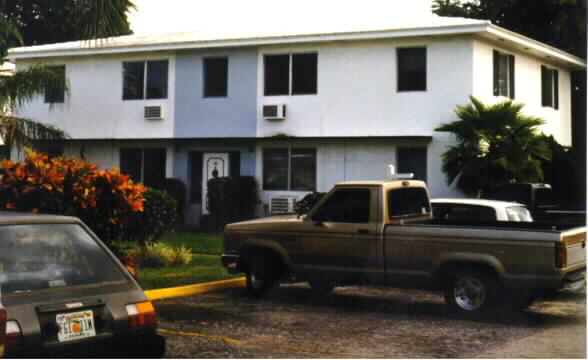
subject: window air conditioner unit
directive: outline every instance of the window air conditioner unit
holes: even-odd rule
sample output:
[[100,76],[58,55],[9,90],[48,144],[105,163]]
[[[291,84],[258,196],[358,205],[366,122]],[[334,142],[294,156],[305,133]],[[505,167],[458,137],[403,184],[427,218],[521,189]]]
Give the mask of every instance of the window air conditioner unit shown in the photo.
[[276,105],[264,105],[263,108],[263,118],[266,120],[282,120],[286,118],[286,105],[284,104],[278,104]]
[[147,120],[160,120],[164,119],[163,107],[162,105],[158,105],[156,106],[145,106],[144,109],[144,119]]
[[274,197],[270,199],[270,215],[283,214],[291,214],[295,213],[294,207],[296,203],[296,197],[288,197],[282,196],[280,197]]

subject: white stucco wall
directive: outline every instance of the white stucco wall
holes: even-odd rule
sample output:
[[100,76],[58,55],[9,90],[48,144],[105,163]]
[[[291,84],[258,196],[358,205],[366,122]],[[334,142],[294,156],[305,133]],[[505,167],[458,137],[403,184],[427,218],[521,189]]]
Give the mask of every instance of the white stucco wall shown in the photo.
[[[474,88],[473,95],[490,104],[507,99],[493,96],[493,50],[497,50],[503,53],[515,55],[515,102],[520,102],[525,104],[523,111],[527,114],[543,118],[548,123],[540,129],[547,134],[552,135],[563,145],[571,145],[571,85],[570,72],[546,58],[541,59],[517,50],[502,47],[498,44],[493,44],[480,41],[474,41],[474,69],[473,78]],[[559,74],[559,110],[550,107],[542,107],[541,102],[541,65],[558,70]]]
[[[260,49],[258,65],[258,136],[265,137],[281,134],[304,137],[371,136],[433,136],[433,130],[438,124],[453,120],[453,110],[456,105],[464,103],[472,92],[472,65],[473,42],[466,38],[414,38],[365,42],[356,42],[284,47],[265,47]],[[298,52],[318,52],[318,89],[316,95],[278,96],[263,96],[263,55],[268,54],[281,54]],[[396,48],[414,46],[427,46],[427,90],[415,92],[397,92],[397,71]],[[261,112],[264,104],[287,104],[287,116],[286,120],[272,121],[264,120]]]
[[263,191],[263,149],[275,147],[284,148],[288,147],[297,148],[315,148],[317,156],[317,191],[322,192],[329,191],[337,182],[359,180],[384,180],[389,172],[388,165],[397,165],[397,147],[427,147],[427,180],[429,188],[433,197],[454,197],[459,196],[459,192],[452,187],[447,186],[445,176],[441,170],[441,162],[440,153],[444,152],[451,141],[449,136],[442,134],[429,142],[424,140],[414,141],[406,139],[399,140],[387,139],[310,140],[265,140],[256,146],[256,176],[258,180],[260,199],[263,204],[269,203],[270,198],[278,196],[293,196],[299,199],[308,193],[304,191]]
[[[18,115],[53,125],[65,131],[74,139],[169,138],[173,136],[174,124],[174,106],[175,56],[170,53],[151,53],[138,55],[64,58],[36,61],[48,65],[66,65],[66,71],[69,87],[69,95],[63,104],[46,104],[42,95],[38,97],[18,110]],[[136,100],[122,100],[123,78],[122,61],[161,60],[169,59],[168,84],[168,99]],[[149,105],[164,105],[165,120],[144,120],[144,107]],[[21,69],[31,63],[19,62],[17,67]]]

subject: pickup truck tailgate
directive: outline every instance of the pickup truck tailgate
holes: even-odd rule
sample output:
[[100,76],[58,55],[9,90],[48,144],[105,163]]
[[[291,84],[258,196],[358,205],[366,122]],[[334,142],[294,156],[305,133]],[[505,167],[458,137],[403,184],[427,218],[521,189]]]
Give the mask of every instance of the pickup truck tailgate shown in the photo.
[[572,267],[578,265],[585,265],[586,261],[586,233],[585,229],[580,231],[576,231],[564,232],[562,235],[562,241],[565,245],[566,251],[566,262],[568,267]]

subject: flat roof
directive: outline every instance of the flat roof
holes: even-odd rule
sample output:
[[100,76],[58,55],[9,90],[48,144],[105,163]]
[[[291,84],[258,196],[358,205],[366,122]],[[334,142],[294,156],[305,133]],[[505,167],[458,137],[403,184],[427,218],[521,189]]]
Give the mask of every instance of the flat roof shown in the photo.
[[585,61],[571,54],[492,24],[488,21],[453,17],[442,17],[433,14],[425,16],[417,16],[396,17],[385,23],[360,22],[345,24],[331,24],[327,22],[320,24],[306,24],[302,22],[296,25],[281,27],[270,26],[253,29],[243,29],[225,26],[221,24],[215,28],[199,31],[122,36],[88,41],[77,41],[46,45],[15,48],[9,50],[9,59],[16,60],[52,57],[82,56],[161,51],[167,51],[291,44],[336,41],[369,40],[408,37],[471,34],[490,41],[500,41],[510,46],[539,56],[548,57],[574,68],[586,68]]

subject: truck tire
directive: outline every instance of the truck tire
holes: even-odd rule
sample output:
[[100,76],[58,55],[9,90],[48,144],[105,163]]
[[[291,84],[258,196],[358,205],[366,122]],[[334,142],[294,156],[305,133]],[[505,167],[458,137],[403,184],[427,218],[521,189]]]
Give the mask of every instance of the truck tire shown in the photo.
[[327,280],[322,280],[314,279],[308,281],[314,294],[323,296],[331,293],[335,287],[334,283]]
[[273,267],[270,258],[266,256],[254,256],[246,272],[246,287],[248,295],[255,297],[260,297],[264,295],[277,284],[276,276],[272,272]]
[[472,269],[468,270],[458,271],[449,277],[445,290],[445,301],[449,307],[450,311],[463,314],[478,314],[493,308],[496,302],[498,291],[498,282],[496,277],[486,272]]

